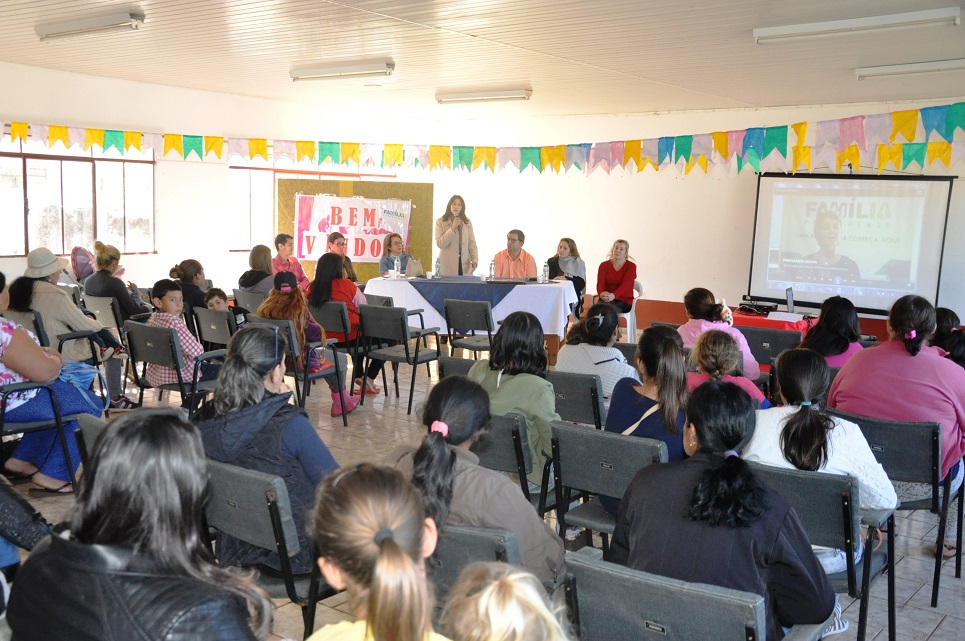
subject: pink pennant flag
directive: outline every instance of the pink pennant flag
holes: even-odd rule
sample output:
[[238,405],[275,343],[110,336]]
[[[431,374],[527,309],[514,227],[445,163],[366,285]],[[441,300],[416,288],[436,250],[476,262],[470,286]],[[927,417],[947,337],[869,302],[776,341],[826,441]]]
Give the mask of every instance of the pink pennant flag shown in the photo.
[[249,159],[249,139],[245,138],[226,138],[226,147],[227,149],[225,157],[226,160],[230,161],[234,155],[238,155],[246,160]]
[[951,143],[952,147],[951,158],[951,165],[953,166],[957,163],[965,160],[965,140],[959,140]]
[[819,147],[813,147],[811,153],[812,169],[816,169],[821,167],[836,168],[836,148],[828,143]]
[[274,140],[272,152],[273,160],[277,162],[281,158],[287,158],[294,162],[297,162],[296,145],[294,140]]
[[618,166],[622,166],[624,162],[624,154],[625,142],[621,140],[622,141],[614,141],[610,143],[610,166],[614,168]]
[[815,123],[816,133],[813,149],[822,148],[826,145],[830,145],[837,148],[840,137],[840,120],[827,120]]
[[877,114],[865,116],[864,121],[864,127],[865,147],[869,144],[891,144],[890,136],[893,126],[893,121],[891,113],[885,114]]
[[699,134],[693,136],[692,149],[692,157],[696,158],[701,155],[703,155],[709,158],[711,156],[713,144],[710,134]]
[[728,149],[729,157],[742,154],[743,143],[746,132],[746,130],[738,130],[734,131],[728,131]]
[[429,164],[429,154],[428,145],[406,145],[404,153],[405,157],[405,167],[415,167],[417,160],[419,168],[428,168]]
[[611,143],[595,143],[590,150],[588,174],[593,172],[596,168],[601,167],[608,175],[611,164]]
[[841,152],[849,146],[853,144],[857,144],[860,151],[866,149],[865,139],[864,116],[859,115],[852,117],[840,119],[838,151]]
[[[153,152],[154,158],[159,158],[163,149],[163,138],[162,134],[144,132],[142,138],[142,149],[146,155],[148,151]],[[73,145],[73,134],[69,128],[69,133],[72,145]]]
[[86,134],[85,128],[77,127],[68,127],[68,137],[71,148],[76,147],[83,148],[85,142]]
[[375,143],[362,143],[360,146],[360,166],[382,166],[382,161],[383,145]]
[[49,129],[49,125],[43,125],[31,124],[29,128],[29,140],[39,142],[46,146],[48,145]]
[[507,165],[512,164],[514,168],[519,168],[521,161],[521,151],[519,147],[499,147],[497,151],[496,165],[497,169],[501,170],[505,169]]

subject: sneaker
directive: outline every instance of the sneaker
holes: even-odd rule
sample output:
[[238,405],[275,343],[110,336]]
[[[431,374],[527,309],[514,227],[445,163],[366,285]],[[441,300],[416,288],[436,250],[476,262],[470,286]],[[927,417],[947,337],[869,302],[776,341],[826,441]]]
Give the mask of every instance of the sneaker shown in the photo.
[[115,348],[111,347],[101,347],[99,351],[98,360],[99,362],[103,362],[109,359],[113,356],[115,352]]
[[575,526],[571,526],[566,529],[565,535],[565,539],[571,541],[575,540],[583,534],[584,530],[583,528]]
[[127,397],[123,395],[118,398],[110,402],[110,409],[121,410],[128,410],[137,408],[137,404]]
[[823,632],[822,638],[826,638],[830,636],[842,633],[848,630],[850,626],[850,622],[847,620],[842,618],[842,610],[840,602],[836,596],[832,622],[828,629]]

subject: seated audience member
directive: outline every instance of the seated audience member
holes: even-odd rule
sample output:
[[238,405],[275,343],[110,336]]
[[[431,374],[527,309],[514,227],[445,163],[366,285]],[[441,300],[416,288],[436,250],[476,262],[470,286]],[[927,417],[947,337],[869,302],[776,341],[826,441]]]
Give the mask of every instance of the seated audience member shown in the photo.
[[[187,328],[183,315],[184,305],[181,286],[178,282],[166,278],[156,282],[152,289],[152,302],[156,309],[147,322],[148,326],[174,329],[178,335],[184,366],[180,372],[180,382],[190,386],[195,371],[195,359],[204,352],[203,347]],[[176,369],[149,363],[146,370],[146,379],[154,388],[161,385],[179,383],[178,373]],[[198,382],[214,380],[217,376],[219,365],[215,363],[202,362]],[[190,397],[184,397],[182,401],[182,407],[189,408],[193,406]]]
[[552,384],[544,379],[548,361],[544,340],[544,334],[538,319],[528,312],[513,312],[505,319],[494,337],[490,358],[477,361],[468,374],[469,379],[481,385],[490,395],[490,413],[501,416],[510,413],[519,413],[525,417],[529,447],[533,468],[528,478],[538,492],[542,479],[542,470],[545,462],[551,458],[551,422],[560,418],[555,409],[555,393]]
[[680,326],[678,330],[683,340],[685,348],[692,349],[699,335],[710,330],[719,330],[730,334],[737,342],[743,357],[743,376],[756,381],[760,376],[760,368],[743,335],[737,328],[733,327],[733,319],[730,309],[724,305],[715,301],[713,293],[704,288],[694,288],[687,292],[684,299],[684,303],[688,319],[687,323]]
[[688,391],[691,392],[700,385],[710,380],[730,382],[740,386],[763,409],[769,408],[770,404],[756,385],[746,378],[740,375],[740,365],[741,353],[737,341],[729,334],[723,331],[713,329],[700,334],[689,355],[689,363],[691,371],[687,371],[687,381]]
[[[952,489],[961,486],[963,473],[962,457],[965,452],[965,369],[943,357],[944,351],[924,344],[936,327],[935,309],[926,299],[915,295],[905,295],[892,304],[888,321],[889,340],[878,346],[859,352],[844,365],[831,385],[828,404],[832,408],[859,415],[901,421],[932,421],[941,424],[941,478],[952,474]],[[931,485],[895,482],[900,502],[931,497]],[[957,520],[950,517],[945,535],[944,556],[953,556],[956,548]]]
[[613,304],[622,314],[631,311],[635,291],[634,286],[637,276],[636,265],[629,253],[629,242],[619,238],[613,244],[609,255],[606,261],[602,262],[598,268],[597,289],[599,300]]
[[560,241],[556,254],[547,260],[549,268],[549,277],[554,280],[567,280],[572,283],[578,300],[576,308],[573,315],[578,319],[582,314],[583,296],[586,286],[586,266],[578,251],[576,244],[573,239],[564,237]]
[[[305,273],[299,261],[293,257],[294,251],[294,240],[292,236],[288,234],[280,233],[275,238],[275,247],[278,254],[271,260],[271,264],[273,275],[282,272],[290,272],[294,274],[296,278],[297,286],[304,291],[308,288],[310,282]],[[263,283],[262,287],[266,287]]]
[[515,566],[498,562],[476,562],[465,568],[450,592],[442,617],[442,629],[455,641],[568,641],[574,637],[570,633],[564,604],[552,602],[545,589],[534,575]]
[[814,554],[797,515],[780,494],[765,487],[739,453],[754,434],[756,404],[742,389],[731,383],[713,382],[699,386],[688,400],[684,447],[690,458],[682,461],[650,465],[641,470],[630,484],[620,505],[611,551],[611,560],[632,568],[680,580],[703,583],[755,593],[766,601],[766,639],[781,639],[782,627],[823,622],[833,613],[835,598],[827,576]]
[[171,269],[169,273],[170,278],[178,281],[181,286],[184,305],[189,312],[195,307],[205,307],[204,292],[201,288],[207,283],[203,268],[199,261],[192,259],[183,261]]
[[535,279],[537,275],[537,266],[534,258],[522,248],[525,240],[524,233],[516,228],[507,232],[507,249],[498,252],[493,259],[495,263],[495,277],[500,278],[528,278]]
[[205,304],[207,309],[214,311],[224,311],[231,312],[235,319],[236,326],[239,328],[245,325],[247,321],[247,316],[250,312],[246,309],[239,306],[229,307],[227,294],[221,288],[211,288],[205,294]]
[[818,321],[806,334],[799,347],[813,350],[824,357],[830,367],[841,367],[855,354],[861,350],[859,322],[856,309],[851,301],[841,296],[828,297],[822,304]]
[[[636,366],[643,379],[642,385],[637,378],[624,378],[615,387],[606,419],[605,431],[664,441],[667,446],[669,461],[676,461],[684,458],[683,439],[684,415],[687,393],[687,383],[681,339],[673,327],[655,326],[643,330],[637,347]],[[619,503],[619,497],[600,496],[600,501],[610,514],[616,514]]]
[[566,337],[564,345],[559,349],[555,371],[585,374],[595,374],[601,377],[604,397],[608,406],[615,384],[628,377],[639,383],[639,377],[636,369],[627,363],[622,351],[612,346],[616,341],[619,330],[617,312],[610,303],[597,303],[588,310],[586,317],[572,326]]
[[272,258],[270,249],[264,245],[255,245],[251,250],[249,256],[249,268],[239,279],[239,289],[244,291],[262,293],[267,295],[273,287],[273,277]]
[[355,272],[351,259],[346,253],[346,249],[348,242],[342,234],[338,232],[333,232],[328,235],[327,242],[327,251],[341,257],[342,261],[342,271],[343,277],[353,282],[358,282],[358,278]]
[[379,264],[379,271],[382,276],[387,276],[390,271],[394,270],[394,263],[397,258],[400,262],[400,276],[404,276],[407,265],[411,255],[405,252],[401,235],[397,233],[390,233],[384,238],[383,254]]
[[[56,397],[60,415],[65,416],[85,413],[100,417],[101,401],[94,393],[82,391],[69,382],[60,380],[59,375],[65,359],[53,348],[41,347],[34,334],[8,318],[0,317],[0,384],[4,385],[29,382],[44,383],[52,388]],[[29,477],[36,487],[52,492],[71,492],[70,473],[56,428],[24,434],[15,450],[4,463],[3,468],[8,475],[16,477]],[[40,389],[11,393],[5,400],[4,429],[13,433],[16,424],[54,419],[54,411],[48,394]],[[79,464],[79,454],[74,434],[78,426],[76,419],[63,423],[71,459],[69,463],[75,471]],[[0,271],[0,315],[6,312],[9,299],[5,276]]]
[[202,530],[203,508],[209,494],[205,455],[197,429],[173,410],[138,410],[111,421],[95,443],[89,465],[81,478],[77,501],[69,527],[40,543],[23,565],[12,592],[7,618],[15,639],[70,639],[74,641],[99,641],[105,639],[140,639],[146,641],[177,641],[185,639],[209,639],[215,641],[252,641],[266,638],[271,625],[271,602],[247,579],[215,564],[205,544],[208,533]]
[[438,538],[438,530],[433,520],[427,515],[419,494],[399,471],[363,463],[340,470],[328,478],[319,491],[312,519],[312,532],[320,557],[318,562],[325,580],[336,589],[346,589],[359,620],[326,625],[310,637],[308,641],[393,639],[399,641],[447,641],[432,630],[432,612],[434,601],[425,570],[425,561],[434,551]]
[[[296,363],[286,363],[288,370],[308,368],[309,373],[315,374],[332,366],[330,359],[339,358],[339,371],[342,378],[341,393],[338,392],[338,381],[333,373],[323,378],[329,386],[332,398],[331,416],[338,416],[353,411],[358,403],[358,399],[353,398],[345,383],[347,360],[343,354],[327,347],[322,351],[308,349],[307,344],[314,342],[326,343],[325,331],[315,322],[308,309],[304,295],[298,285],[292,272],[278,272],[274,278],[275,287],[256,312],[257,316],[268,319],[293,321],[298,342],[295,352],[298,356]],[[319,353],[324,354],[324,361],[320,358]]]
[[[360,327],[360,319],[358,306],[366,304],[365,297],[353,281],[343,276],[343,263],[340,255],[333,253],[326,253],[319,258],[316,269],[315,278],[309,289],[308,305],[315,309],[330,301],[345,303],[351,330],[348,336],[338,332],[329,332],[328,337],[339,341],[338,345],[344,347],[358,338]],[[360,349],[353,357],[353,375],[355,379],[356,393],[361,393],[361,385],[366,385],[366,395],[378,394],[382,391],[376,384],[376,380],[383,368],[384,361],[372,359],[362,377],[364,354]]]
[[936,311],[936,329],[930,341],[931,345],[940,348],[948,353],[946,357],[965,368],[965,334],[960,330],[961,322],[958,315],[950,308],[938,307]]
[[[238,331],[230,340],[224,364],[220,370],[213,402],[206,408],[198,424],[206,454],[216,460],[246,468],[279,476],[285,481],[299,539],[299,553],[290,558],[292,570],[297,573],[311,572],[312,547],[306,532],[306,518],[312,507],[317,486],[338,467],[304,410],[289,403],[293,394],[284,382],[287,339],[275,326],[252,324]],[[281,571],[277,553],[224,535],[217,535],[216,556],[223,565],[247,566],[266,565]]]
[[428,515],[439,525],[458,525],[506,529],[515,533],[519,548],[522,566],[535,574],[546,584],[553,585],[560,576],[563,565],[564,550],[562,541],[534,510],[515,482],[503,474],[480,466],[478,457],[469,450],[473,443],[486,436],[489,418],[489,397],[483,388],[461,376],[445,377],[431,390],[423,412],[423,423],[429,430],[420,447],[401,446],[392,451],[383,462],[403,472],[420,492]]

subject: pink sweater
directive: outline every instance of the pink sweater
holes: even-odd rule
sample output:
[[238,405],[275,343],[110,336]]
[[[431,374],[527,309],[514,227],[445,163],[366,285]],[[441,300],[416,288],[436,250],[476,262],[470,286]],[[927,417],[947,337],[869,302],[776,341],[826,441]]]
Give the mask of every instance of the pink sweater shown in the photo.
[[849,344],[848,348],[840,354],[824,357],[829,367],[842,367],[851,357],[859,352],[863,349],[861,344],[858,342],[854,342]]
[[722,321],[712,321],[696,319],[691,319],[677,329],[682,338],[685,348],[692,349],[700,334],[710,330],[718,330],[726,332],[736,340],[743,356],[743,368],[744,376],[752,380],[757,380],[760,376],[760,367],[750,349],[744,336],[737,328],[733,327]]
[[942,427],[942,476],[946,475],[965,453],[965,369],[945,358],[934,348],[925,346],[917,356],[910,356],[901,341],[889,341],[870,349],[863,350],[851,357],[843,367],[831,386],[828,403],[829,407],[855,414],[899,421],[938,421]]

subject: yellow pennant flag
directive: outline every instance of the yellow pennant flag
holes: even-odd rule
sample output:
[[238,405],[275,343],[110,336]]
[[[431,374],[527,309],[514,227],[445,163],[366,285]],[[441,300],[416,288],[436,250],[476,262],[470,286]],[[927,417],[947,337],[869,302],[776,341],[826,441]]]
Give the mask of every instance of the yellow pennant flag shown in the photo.
[[700,154],[696,161],[697,165],[702,169],[702,171],[706,174],[708,170],[708,160],[704,154]]
[[642,157],[642,140],[627,140],[624,144],[624,157],[623,166],[626,168],[631,160],[635,163],[636,170],[640,172],[644,169],[644,163]]
[[836,154],[837,158],[837,171],[840,172],[845,163],[849,163],[854,171],[860,172],[860,151],[857,144],[851,144],[843,151]]
[[266,161],[268,158],[267,143],[267,139],[249,138],[248,143],[249,159],[253,159],[258,156],[263,157]]
[[11,133],[10,134],[12,143],[18,139],[26,143],[27,140],[29,125],[25,122],[10,122]]
[[945,141],[927,142],[926,155],[926,162],[930,167],[936,160],[940,160],[947,168],[950,168],[952,147],[950,143]]
[[124,142],[125,150],[133,148],[141,152],[142,148],[142,132],[124,131]]
[[183,157],[183,137],[179,134],[167,134],[166,132],[163,136],[163,147],[162,156],[166,156],[171,150],[175,151],[178,155]]
[[496,157],[496,147],[477,147],[474,147],[471,170],[475,170],[485,163],[486,167],[490,172],[494,173]]
[[61,142],[65,148],[70,148],[68,129],[66,126],[56,126],[52,125],[49,127],[48,138],[48,147],[53,147],[56,142]]
[[896,137],[899,133],[904,137],[906,142],[913,142],[915,139],[919,115],[919,110],[908,110],[904,111],[897,111],[891,113],[893,121],[893,128],[890,137],[891,142],[895,141]]
[[902,144],[896,144],[891,146],[880,144],[877,147],[877,156],[878,174],[881,174],[889,162],[897,169],[901,168],[903,147]]
[[437,169],[440,164],[445,168],[451,168],[452,150],[450,146],[430,145],[429,148],[429,165],[431,170]]
[[203,141],[204,155],[206,156],[210,153],[214,153],[218,159],[222,159],[224,143],[224,138],[219,136],[204,136]]
[[541,147],[541,162],[544,172],[548,167],[552,167],[558,174],[561,170],[565,162],[565,145],[553,146]]
[[305,159],[313,161],[315,156],[317,147],[315,141],[296,141],[296,161],[301,161]]
[[383,166],[402,166],[404,163],[404,144],[385,144],[383,147]]
[[728,136],[727,132],[712,132],[711,136],[714,148],[721,156],[726,161],[729,157],[729,149]]
[[346,164],[348,160],[353,160],[356,165],[360,165],[360,143],[342,142],[340,145],[340,150],[341,164]]
[[811,157],[811,146],[794,146],[792,149],[792,174],[796,172],[799,167],[804,164],[810,174],[812,168]]
[[797,146],[802,146],[804,145],[808,122],[800,122],[792,125],[792,129],[797,136]]
[[102,148],[104,144],[104,129],[91,129],[89,128],[85,130],[85,138],[84,149],[89,150],[92,145],[97,145]]
[[655,171],[659,171],[659,165],[657,159],[649,155],[642,158],[642,165],[639,170],[641,173],[648,166],[652,166]]

